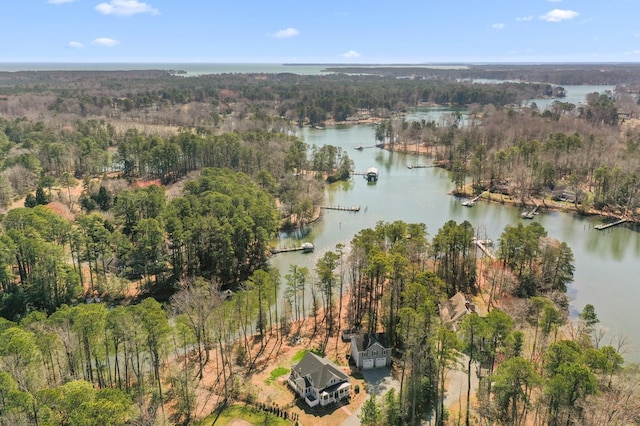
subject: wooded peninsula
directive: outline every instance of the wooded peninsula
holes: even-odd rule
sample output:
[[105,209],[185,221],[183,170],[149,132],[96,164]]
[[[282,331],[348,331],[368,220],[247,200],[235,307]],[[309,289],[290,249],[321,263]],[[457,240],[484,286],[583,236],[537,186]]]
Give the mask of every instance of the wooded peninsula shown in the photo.
[[[640,64],[492,65],[443,67],[393,66],[326,67],[330,74],[218,74],[187,76],[178,70],[118,71],[0,71],[0,425],[114,425],[201,424],[257,416],[264,424],[337,425],[351,414],[363,425],[474,424],[536,425],[640,423],[640,370],[624,360],[625,340],[611,341],[598,326],[597,300],[572,319],[566,290],[573,280],[574,256],[568,244],[551,238],[538,222],[505,227],[490,257],[479,255],[477,234],[470,222],[447,221],[430,239],[424,223],[382,222],[323,252],[313,269],[295,265],[281,272],[268,263],[279,230],[308,229],[319,217],[328,184],[353,178],[353,162],[346,151],[333,145],[314,146],[293,135],[296,127],[375,124],[376,148],[414,153],[449,171],[453,194],[499,194],[506,202],[635,222],[640,221]],[[307,351],[339,366],[352,386],[343,400],[312,408],[296,392],[293,365],[303,366]],[[392,355],[389,368],[399,387],[380,395],[365,380],[353,348],[363,336],[375,336]],[[583,104],[564,103],[565,85],[611,85],[615,90],[590,93]],[[408,112],[435,104],[457,110],[439,121],[406,120]],[[464,396],[453,405],[444,402],[454,386],[451,376],[456,367],[465,375]],[[529,99],[556,99],[544,110]]]

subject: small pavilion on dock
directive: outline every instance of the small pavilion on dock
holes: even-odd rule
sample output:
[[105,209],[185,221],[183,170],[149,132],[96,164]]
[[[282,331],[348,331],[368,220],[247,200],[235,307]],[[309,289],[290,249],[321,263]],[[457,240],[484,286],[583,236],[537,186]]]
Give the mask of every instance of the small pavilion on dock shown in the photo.
[[378,179],[379,174],[378,173],[378,169],[374,167],[369,167],[371,168],[368,168],[365,174],[366,175],[364,175],[368,182],[376,182]]

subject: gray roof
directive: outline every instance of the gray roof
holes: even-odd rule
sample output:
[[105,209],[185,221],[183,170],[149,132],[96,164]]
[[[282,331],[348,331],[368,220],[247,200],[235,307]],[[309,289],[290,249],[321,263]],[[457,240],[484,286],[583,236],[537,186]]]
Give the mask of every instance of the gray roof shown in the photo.
[[320,390],[332,385],[330,382],[332,378],[336,378],[339,381],[348,381],[348,376],[328,359],[317,356],[311,352],[307,352],[300,362],[293,367],[293,370],[299,375],[303,377],[310,377],[315,387]]
[[441,312],[443,320],[447,322],[455,322],[471,311],[469,302],[463,293],[459,292],[452,297],[444,305]]
[[368,350],[371,346],[377,343],[384,348],[390,348],[385,333],[377,333],[375,334],[360,334],[352,336],[352,340],[356,345],[357,351],[360,352]]

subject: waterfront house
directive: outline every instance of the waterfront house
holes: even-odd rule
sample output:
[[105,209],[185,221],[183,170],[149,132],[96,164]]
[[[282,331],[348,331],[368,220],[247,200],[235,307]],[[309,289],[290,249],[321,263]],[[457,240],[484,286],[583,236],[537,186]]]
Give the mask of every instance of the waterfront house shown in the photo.
[[457,324],[466,314],[475,312],[475,307],[473,306],[462,292],[458,292],[446,302],[440,306],[440,313],[442,321],[451,325],[455,331]]
[[356,334],[351,336],[351,358],[355,364],[360,369],[368,369],[382,367],[391,365],[392,348],[388,342],[384,333],[378,333],[374,334]]
[[313,407],[319,404],[324,406],[348,397],[350,393],[350,384],[348,376],[339,368],[329,360],[318,356],[308,351],[298,364],[292,367],[291,373],[288,379],[289,386],[299,395],[303,398],[308,406]]

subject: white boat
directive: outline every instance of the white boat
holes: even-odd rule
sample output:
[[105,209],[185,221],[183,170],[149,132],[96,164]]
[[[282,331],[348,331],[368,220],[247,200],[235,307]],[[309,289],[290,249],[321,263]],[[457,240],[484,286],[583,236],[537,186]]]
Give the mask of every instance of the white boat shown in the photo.
[[467,200],[465,201],[461,202],[462,206],[468,207],[472,207],[474,204],[475,203],[471,200]]

